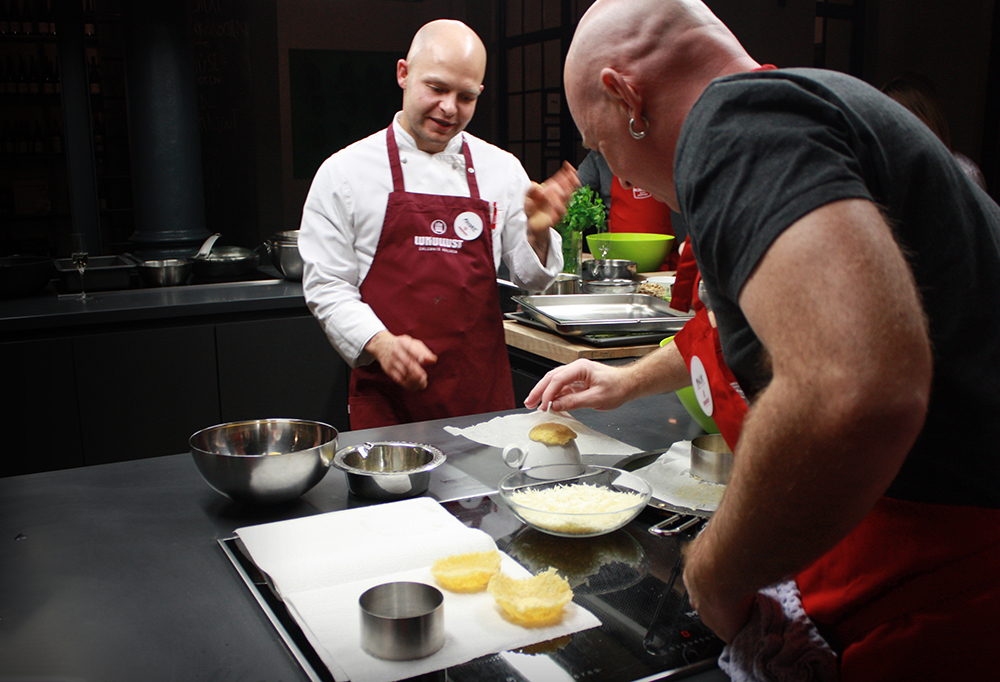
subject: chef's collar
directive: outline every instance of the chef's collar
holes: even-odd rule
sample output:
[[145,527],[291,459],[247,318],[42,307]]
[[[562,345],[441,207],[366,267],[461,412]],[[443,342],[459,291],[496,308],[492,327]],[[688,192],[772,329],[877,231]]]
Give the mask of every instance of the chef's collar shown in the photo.
[[[393,126],[396,137],[397,146],[402,149],[406,149],[410,151],[422,151],[417,146],[413,137],[402,126],[399,121],[404,112],[400,111],[393,117]],[[431,155],[444,154],[452,154],[461,155],[462,151],[463,133],[459,133],[449,141],[444,150]]]

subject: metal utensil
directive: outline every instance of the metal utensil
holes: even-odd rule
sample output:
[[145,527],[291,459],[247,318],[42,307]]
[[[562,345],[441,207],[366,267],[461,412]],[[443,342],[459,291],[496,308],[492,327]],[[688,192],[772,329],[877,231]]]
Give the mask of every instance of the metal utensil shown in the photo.
[[433,446],[415,443],[390,441],[386,442],[369,442],[344,448],[335,454],[333,465],[346,473],[349,491],[355,496],[386,501],[404,499],[422,494],[429,486],[432,471],[444,463],[446,458],[443,452]]

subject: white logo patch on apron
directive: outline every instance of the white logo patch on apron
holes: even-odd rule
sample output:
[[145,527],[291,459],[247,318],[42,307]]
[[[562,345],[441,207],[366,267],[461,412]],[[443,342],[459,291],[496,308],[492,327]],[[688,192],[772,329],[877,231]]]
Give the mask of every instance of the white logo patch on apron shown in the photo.
[[712,417],[714,406],[708,377],[703,364],[699,357],[696,355],[691,357],[690,366],[690,372],[693,390],[699,404],[706,416]]
[[479,237],[483,231],[483,222],[480,215],[471,211],[466,211],[457,216],[455,220],[454,227],[455,233],[462,239],[466,241],[470,241]]

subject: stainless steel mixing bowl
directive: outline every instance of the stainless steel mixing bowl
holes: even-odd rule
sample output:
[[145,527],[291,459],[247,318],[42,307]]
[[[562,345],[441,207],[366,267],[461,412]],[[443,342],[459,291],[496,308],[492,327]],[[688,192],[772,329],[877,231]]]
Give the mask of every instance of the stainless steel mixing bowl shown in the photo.
[[417,496],[426,491],[429,485],[431,472],[446,461],[445,455],[433,446],[407,442],[370,442],[343,448],[334,456],[334,466],[346,472],[349,490],[353,495],[378,500],[397,500]]
[[614,279],[633,280],[637,278],[637,265],[635,261],[620,259],[605,259],[595,258],[591,260],[586,260],[581,263],[581,272],[583,281],[596,280],[610,280]]
[[336,453],[338,433],[334,427],[321,422],[296,419],[262,419],[221,424],[198,431],[190,437],[189,444],[194,461],[207,483],[217,491],[237,501],[260,504],[274,504],[294,500],[315,486],[326,474]]
[[272,264],[287,280],[300,281],[303,275],[303,262],[297,244],[297,237],[298,231],[286,231],[275,234],[265,242]]

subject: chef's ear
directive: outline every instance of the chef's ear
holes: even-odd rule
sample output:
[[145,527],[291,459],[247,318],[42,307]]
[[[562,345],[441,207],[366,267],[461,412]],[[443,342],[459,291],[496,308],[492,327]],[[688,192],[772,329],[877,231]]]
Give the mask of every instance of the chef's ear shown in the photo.
[[637,118],[641,115],[642,107],[642,97],[634,88],[625,75],[610,67],[606,67],[601,70],[600,77],[602,87],[612,103],[626,118]]
[[408,62],[404,59],[399,59],[397,63],[397,68],[396,72],[397,82],[400,87],[405,90],[406,88],[406,81],[408,74]]

